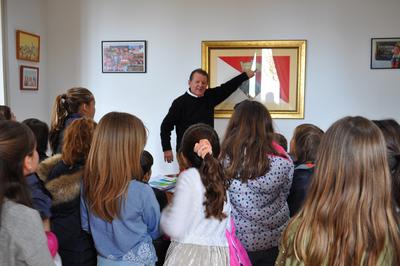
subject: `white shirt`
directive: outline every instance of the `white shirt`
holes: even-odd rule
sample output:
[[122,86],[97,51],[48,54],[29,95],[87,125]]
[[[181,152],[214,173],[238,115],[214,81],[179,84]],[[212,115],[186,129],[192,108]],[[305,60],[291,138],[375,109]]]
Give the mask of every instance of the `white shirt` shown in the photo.
[[190,91],[190,87],[187,91],[188,94],[192,96],[193,97],[198,98],[200,97],[194,94]]
[[214,217],[210,218],[205,218],[205,207],[203,203],[205,200],[205,188],[202,182],[198,170],[194,168],[189,168],[180,174],[177,183],[174,194],[173,202],[162,212],[160,224],[162,231],[171,237],[171,240],[183,243],[212,246],[222,246],[227,247],[228,243],[226,237],[225,232],[229,225],[230,210],[230,206],[229,202],[224,204],[224,212],[229,217],[220,221]]

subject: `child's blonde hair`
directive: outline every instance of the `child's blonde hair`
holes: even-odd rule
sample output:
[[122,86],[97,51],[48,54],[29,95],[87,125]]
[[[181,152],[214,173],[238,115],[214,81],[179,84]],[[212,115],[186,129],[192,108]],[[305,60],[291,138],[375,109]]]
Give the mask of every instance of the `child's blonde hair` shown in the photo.
[[83,184],[85,197],[89,208],[94,214],[103,219],[110,222],[115,218],[119,217],[121,207],[126,196],[127,190],[129,183],[132,179],[142,180],[143,176],[140,163],[141,155],[145,145],[147,137],[146,130],[141,120],[135,116],[127,113],[112,112],[105,115],[100,121],[95,131],[91,147],[86,164]]
[[[332,125],[325,134],[320,145],[316,160],[316,167],[307,198],[302,209],[289,224],[283,235],[283,246],[289,256],[296,257],[306,265],[377,265],[380,256],[386,256],[387,261],[393,260],[392,265],[400,265],[400,240],[397,220],[392,206],[391,189],[391,181],[387,161],[385,141],[378,127],[366,118],[360,117],[345,117]],[[296,227],[294,238],[290,233]]]

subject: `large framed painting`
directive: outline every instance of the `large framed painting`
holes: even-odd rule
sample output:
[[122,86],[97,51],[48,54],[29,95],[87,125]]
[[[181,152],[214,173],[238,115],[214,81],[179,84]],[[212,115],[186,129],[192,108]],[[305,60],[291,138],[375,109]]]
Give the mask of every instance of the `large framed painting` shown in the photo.
[[371,38],[371,69],[400,69],[400,37],[395,38]]
[[17,30],[16,33],[16,55],[17,59],[35,62],[39,62],[40,58],[40,36],[34,34],[19,30]]
[[214,113],[215,118],[230,118],[236,103],[248,99],[259,101],[267,107],[273,118],[304,118],[304,100],[305,78],[306,48],[306,40],[280,40],[278,41],[202,41],[202,68],[209,73],[209,87],[215,87],[248,69],[257,71],[255,77],[245,82],[228,98],[216,107]]
[[134,41],[102,41],[102,73],[146,73],[146,41],[142,40],[136,40]]

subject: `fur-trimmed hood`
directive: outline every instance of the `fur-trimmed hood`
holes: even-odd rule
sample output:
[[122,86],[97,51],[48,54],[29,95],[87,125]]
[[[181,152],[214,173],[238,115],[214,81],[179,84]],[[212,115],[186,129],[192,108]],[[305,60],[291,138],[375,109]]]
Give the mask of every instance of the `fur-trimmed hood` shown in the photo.
[[52,194],[53,200],[52,204],[53,206],[69,202],[79,197],[81,188],[81,181],[83,174],[83,168],[71,174],[65,174],[58,177],[50,181],[46,181],[52,169],[61,161],[61,154],[57,154],[41,162],[38,167],[37,172],[39,178],[45,182],[45,186],[47,190]]

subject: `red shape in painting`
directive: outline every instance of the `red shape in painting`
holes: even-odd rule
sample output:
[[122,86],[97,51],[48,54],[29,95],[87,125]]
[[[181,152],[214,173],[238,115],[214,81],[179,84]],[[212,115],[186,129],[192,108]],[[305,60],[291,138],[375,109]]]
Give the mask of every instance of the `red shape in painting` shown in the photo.
[[[273,56],[274,62],[279,80],[280,84],[280,99],[286,102],[289,102],[289,90],[290,68],[290,56]],[[242,66],[243,63],[252,63],[254,56],[223,56],[219,57],[219,58],[241,73],[243,71]],[[256,63],[261,65],[262,58],[261,56],[256,56]],[[261,81],[261,75],[256,75],[256,80],[260,85]]]

